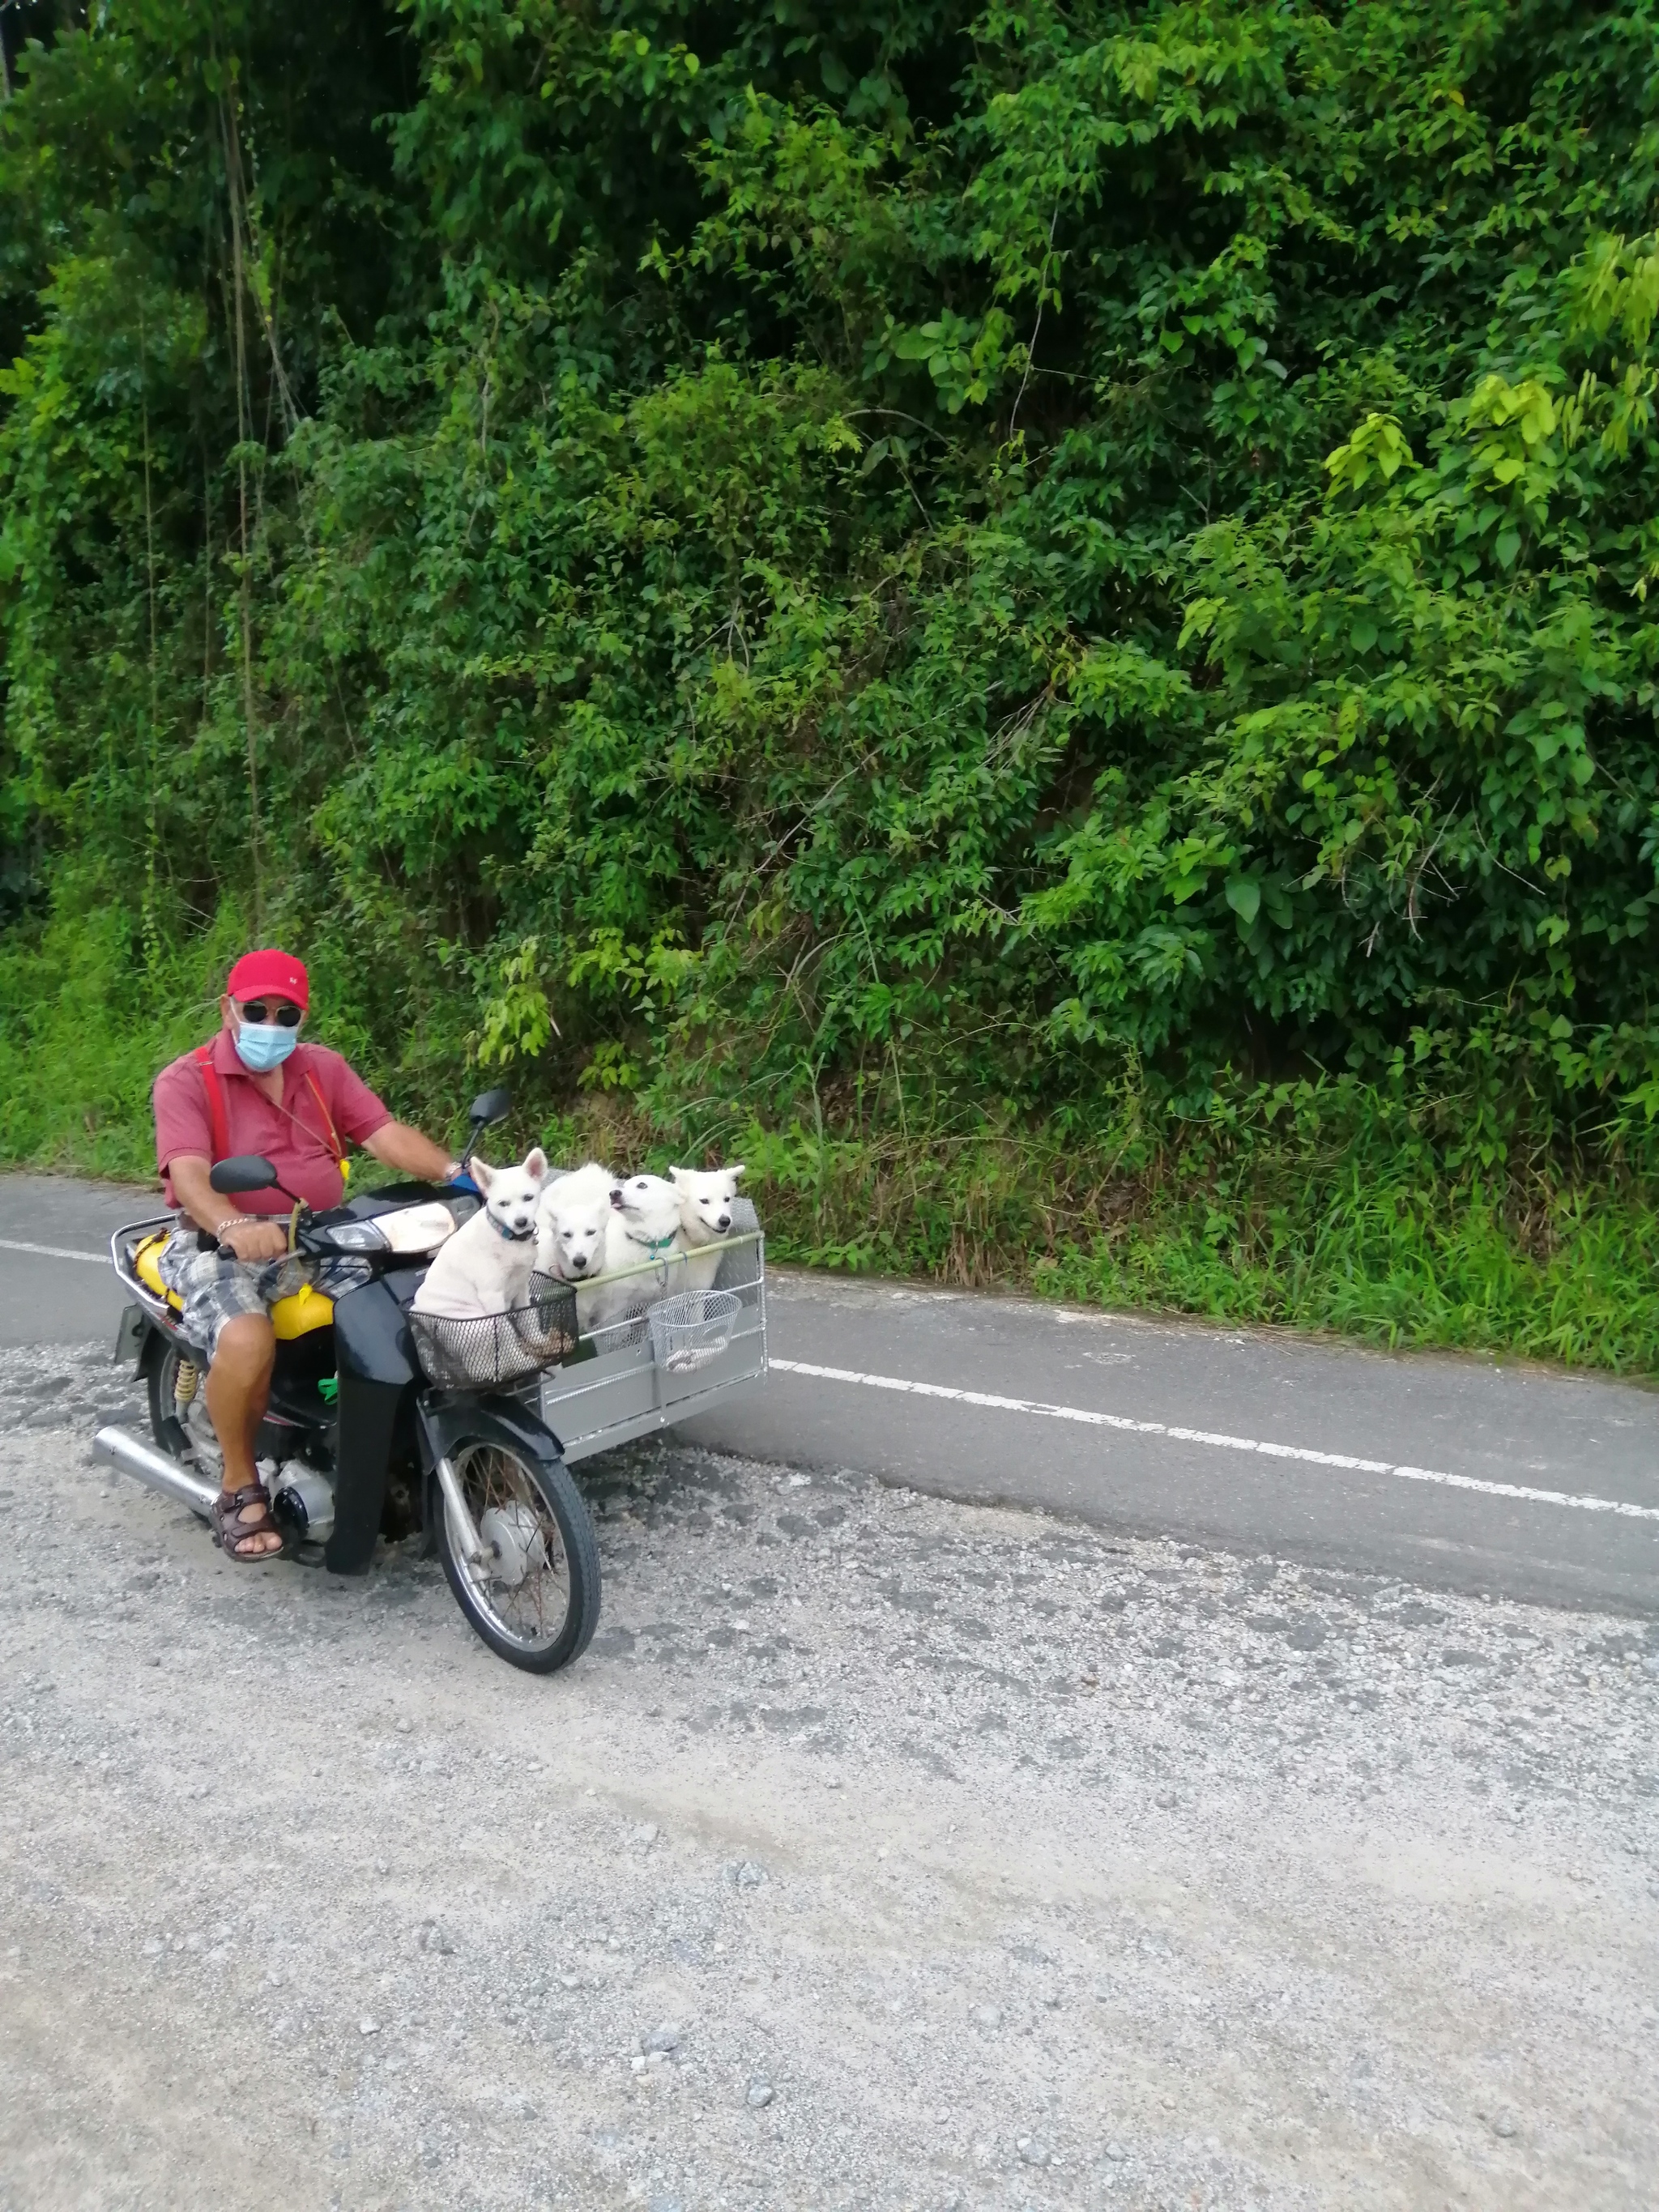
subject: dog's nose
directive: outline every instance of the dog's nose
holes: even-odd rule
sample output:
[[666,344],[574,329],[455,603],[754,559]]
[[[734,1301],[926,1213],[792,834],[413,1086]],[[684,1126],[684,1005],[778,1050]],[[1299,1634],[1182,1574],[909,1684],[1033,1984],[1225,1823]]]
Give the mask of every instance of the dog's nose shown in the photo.
[[731,1223],[731,1217],[727,1214],[722,1214],[718,1220],[717,1226],[723,1232],[729,1229]]

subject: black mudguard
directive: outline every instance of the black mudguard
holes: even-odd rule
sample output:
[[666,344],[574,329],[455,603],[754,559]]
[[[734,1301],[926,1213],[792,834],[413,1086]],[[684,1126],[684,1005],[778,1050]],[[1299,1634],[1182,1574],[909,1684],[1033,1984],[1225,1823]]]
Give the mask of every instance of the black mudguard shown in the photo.
[[416,1430],[423,1471],[429,1474],[438,1459],[466,1437],[495,1442],[537,1457],[562,1458],[562,1448],[556,1435],[521,1400],[507,1395],[478,1395],[432,1392],[422,1396],[417,1406]]
[[414,1344],[399,1291],[409,1291],[408,1276],[417,1284],[423,1271],[399,1269],[377,1278],[338,1298],[335,1305],[334,1325],[337,1370],[343,1381],[349,1375],[373,1382],[407,1387],[416,1380],[418,1370]]
[[132,1304],[126,1309],[122,1320],[119,1352],[132,1356],[128,1346],[135,1348],[134,1372],[136,1379],[144,1381],[163,1359],[171,1340],[167,1333],[142,1308]]
[[334,1573],[357,1574],[368,1571],[385,1512],[390,1457],[400,1409],[419,1379],[414,1347],[403,1306],[395,1294],[397,1273],[374,1280],[337,1299],[333,1317],[338,1382],[335,1526],[325,1548],[325,1564]]
[[325,1547],[325,1563],[331,1571],[341,1574],[365,1573],[372,1560],[385,1511],[392,1447],[406,1386],[371,1382],[342,1372],[337,1402],[335,1525]]
[[142,1380],[147,1374],[149,1364],[160,1355],[150,1349],[150,1340],[161,1333],[143,1307],[137,1303],[128,1303],[123,1310],[112,1358],[117,1364],[130,1365],[136,1377]]

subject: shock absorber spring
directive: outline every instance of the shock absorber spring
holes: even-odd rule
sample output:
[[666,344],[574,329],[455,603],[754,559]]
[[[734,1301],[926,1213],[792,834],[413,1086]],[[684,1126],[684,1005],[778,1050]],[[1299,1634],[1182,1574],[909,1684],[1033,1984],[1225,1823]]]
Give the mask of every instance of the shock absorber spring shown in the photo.
[[173,1394],[176,1408],[182,1410],[194,1400],[198,1385],[199,1375],[195,1363],[180,1358],[176,1370]]

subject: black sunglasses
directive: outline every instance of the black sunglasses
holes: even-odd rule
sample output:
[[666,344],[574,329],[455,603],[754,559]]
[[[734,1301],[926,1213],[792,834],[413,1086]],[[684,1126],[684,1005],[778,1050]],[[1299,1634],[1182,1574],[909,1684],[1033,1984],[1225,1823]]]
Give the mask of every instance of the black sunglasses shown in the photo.
[[297,1028],[303,1018],[303,1010],[289,1002],[268,1003],[261,1000],[243,1003],[241,1008],[242,1018],[256,1025],[274,1023],[285,1028]]

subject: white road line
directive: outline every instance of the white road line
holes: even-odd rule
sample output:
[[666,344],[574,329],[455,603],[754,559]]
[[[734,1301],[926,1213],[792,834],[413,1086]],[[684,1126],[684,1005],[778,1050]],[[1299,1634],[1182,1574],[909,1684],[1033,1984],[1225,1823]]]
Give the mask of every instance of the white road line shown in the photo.
[[111,1264],[107,1252],[95,1254],[70,1249],[3,1238],[0,1238],[0,1249],[106,1267]]
[[1427,1468],[1256,1440],[1059,1405],[774,1358],[768,1364],[775,1371],[953,1401],[994,1411],[1017,1413],[1302,1462],[1322,1467],[1385,1475],[1507,1498],[1659,1522],[1659,1509],[1620,1500],[1487,1480]]

